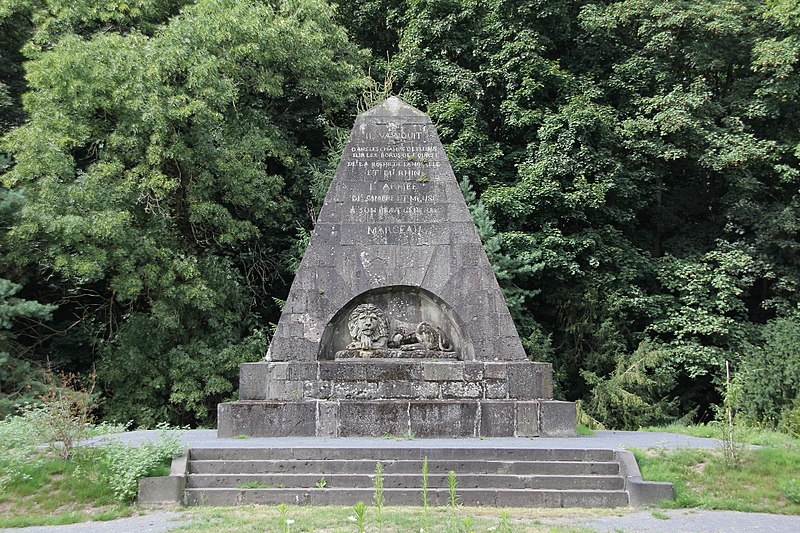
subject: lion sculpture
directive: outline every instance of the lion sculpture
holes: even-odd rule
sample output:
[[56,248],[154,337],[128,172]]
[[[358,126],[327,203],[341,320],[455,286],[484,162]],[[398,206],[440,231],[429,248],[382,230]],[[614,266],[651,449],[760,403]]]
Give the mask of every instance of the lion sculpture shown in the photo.
[[367,350],[386,348],[388,336],[388,322],[383,311],[373,304],[361,304],[354,309],[349,318],[347,325],[353,341],[346,349]]

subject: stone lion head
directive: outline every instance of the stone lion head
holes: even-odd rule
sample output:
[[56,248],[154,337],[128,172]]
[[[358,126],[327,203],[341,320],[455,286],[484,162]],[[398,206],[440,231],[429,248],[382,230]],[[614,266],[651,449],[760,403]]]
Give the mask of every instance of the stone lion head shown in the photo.
[[381,309],[372,304],[361,304],[354,309],[351,313],[347,324],[349,332],[354,341],[354,344],[358,344],[361,348],[366,348],[367,338],[371,348],[384,347],[388,336],[388,322],[384,313]]

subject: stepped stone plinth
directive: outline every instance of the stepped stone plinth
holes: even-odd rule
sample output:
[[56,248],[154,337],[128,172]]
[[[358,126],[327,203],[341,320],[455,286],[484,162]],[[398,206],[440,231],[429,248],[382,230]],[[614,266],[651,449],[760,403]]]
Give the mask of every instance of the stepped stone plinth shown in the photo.
[[429,116],[394,97],[358,116],[287,300],[265,361],[241,365],[239,401],[218,406],[218,436],[349,436],[414,435],[419,437],[540,436],[575,436],[575,404],[552,400],[552,365],[528,360],[461,192]]

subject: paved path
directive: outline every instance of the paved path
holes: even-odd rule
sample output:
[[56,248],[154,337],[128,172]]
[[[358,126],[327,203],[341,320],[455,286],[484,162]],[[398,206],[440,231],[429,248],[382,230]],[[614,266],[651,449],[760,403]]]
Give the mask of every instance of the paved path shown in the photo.
[[[715,439],[694,437],[672,433],[620,431],[596,431],[593,435],[568,438],[489,438],[448,439],[358,438],[323,438],[301,437],[265,438],[218,438],[215,430],[189,430],[182,433],[182,441],[186,447],[202,448],[219,447],[235,447],[240,448],[261,447],[268,448],[313,447],[393,448],[422,447],[436,448],[457,446],[463,448],[561,448],[584,449],[633,448],[715,448],[721,443]],[[125,444],[138,445],[156,440],[161,432],[155,430],[130,432],[91,439],[92,445],[99,445],[110,440],[116,440]]]
[[621,516],[586,517],[542,520],[543,525],[566,525],[572,527],[583,527],[595,532],[668,533],[741,533],[749,532],[794,533],[800,532],[800,516],[775,515],[762,513],[747,513],[731,511],[716,511],[679,509],[651,511],[637,510]]

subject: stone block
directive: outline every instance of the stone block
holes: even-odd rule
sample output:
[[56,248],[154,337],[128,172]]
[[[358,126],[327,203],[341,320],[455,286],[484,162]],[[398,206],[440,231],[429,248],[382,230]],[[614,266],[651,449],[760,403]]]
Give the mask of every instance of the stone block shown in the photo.
[[467,399],[478,399],[482,398],[483,394],[483,390],[480,384],[476,382],[466,382],[464,385],[464,390],[463,397]]
[[365,363],[366,381],[399,381],[401,380],[414,381],[422,380],[423,375],[421,362],[405,362],[385,360],[372,360]]
[[304,396],[304,383],[297,381],[288,381],[268,380],[266,388],[267,400],[294,401],[300,401]]
[[267,399],[267,386],[268,366],[272,363],[260,362],[253,363],[244,363],[240,365],[239,392],[239,399],[244,400],[263,400]]
[[503,362],[487,362],[485,364],[484,373],[485,379],[506,380],[508,376],[507,371],[507,364]]
[[492,437],[507,437],[514,436],[515,416],[515,409],[514,402],[506,401],[481,401],[481,419],[480,432],[481,436]]
[[429,399],[438,398],[440,394],[439,384],[432,382],[406,381],[390,381],[377,384],[377,388],[376,397],[382,399]]
[[571,437],[576,436],[576,407],[575,403],[549,400],[550,401],[540,401],[540,436],[545,437]]
[[316,436],[324,438],[333,438],[338,436],[338,427],[339,407],[337,402],[321,401],[317,403],[317,409]]
[[342,437],[355,436],[363,436],[380,437],[386,435],[393,435],[398,436],[406,434],[409,430],[408,401],[377,400],[371,401],[344,401],[339,401],[338,436]]
[[465,362],[464,367],[463,376],[465,381],[478,382],[482,381],[484,378],[484,364],[479,362]]
[[140,505],[174,505],[176,506],[181,504],[185,487],[185,476],[163,476],[161,477],[147,477],[139,479],[138,488],[137,503]]
[[288,374],[288,379],[291,380],[301,381],[316,380],[318,371],[318,363],[314,362],[297,361],[289,363]]
[[516,436],[521,437],[539,437],[539,401],[517,401],[516,404]]
[[316,435],[316,402],[239,401],[218,404],[218,436],[222,438],[230,438],[242,435],[257,437],[312,436]]
[[332,392],[331,397],[339,400],[348,399],[378,399],[377,389],[379,384],[373,382],[359,381],[348,381],[338,382],[334,381],[332,384]]
[[421,400],[419,401],[411,401],[409,406],[411,431],[418,437],[477,437],[477,421],[478,401],[427,401]]
[[523,400],[535,399],[534,390],[534,365],[528,362],[520,363],[509,363],[507,368],[508,374],[508,378],[509,398]]
[[321,361],[319,364],[319,379],[331,381],[367,381],[367,362],[363,361]]
[[454,381],[450,382],[441,382],[441,390],[442,398],[447,399],[459,399],[464,398],[464,382],[458,381]]
[[552,399],[553,395],[553,371],[551,363],[534,363],[534,397],[538,399]]
[[423,378],[427,381],[463,381],[464,377],[464,364],[460,362],[425,362],[423,365]]
[[289,376],[288,372],[290,363],[286,362],[273,362],[268,364],[268,379],[273,381],[278,380],[288,380]]
[[328,399],[332,397],[333,391],[332,383],[328,381],[305,381],[303,384],[303,397],[311,399]]
[[487,399],[503,399],[508,398],[508,383],[505,381],[492,380],[483,382],[484,396]]

